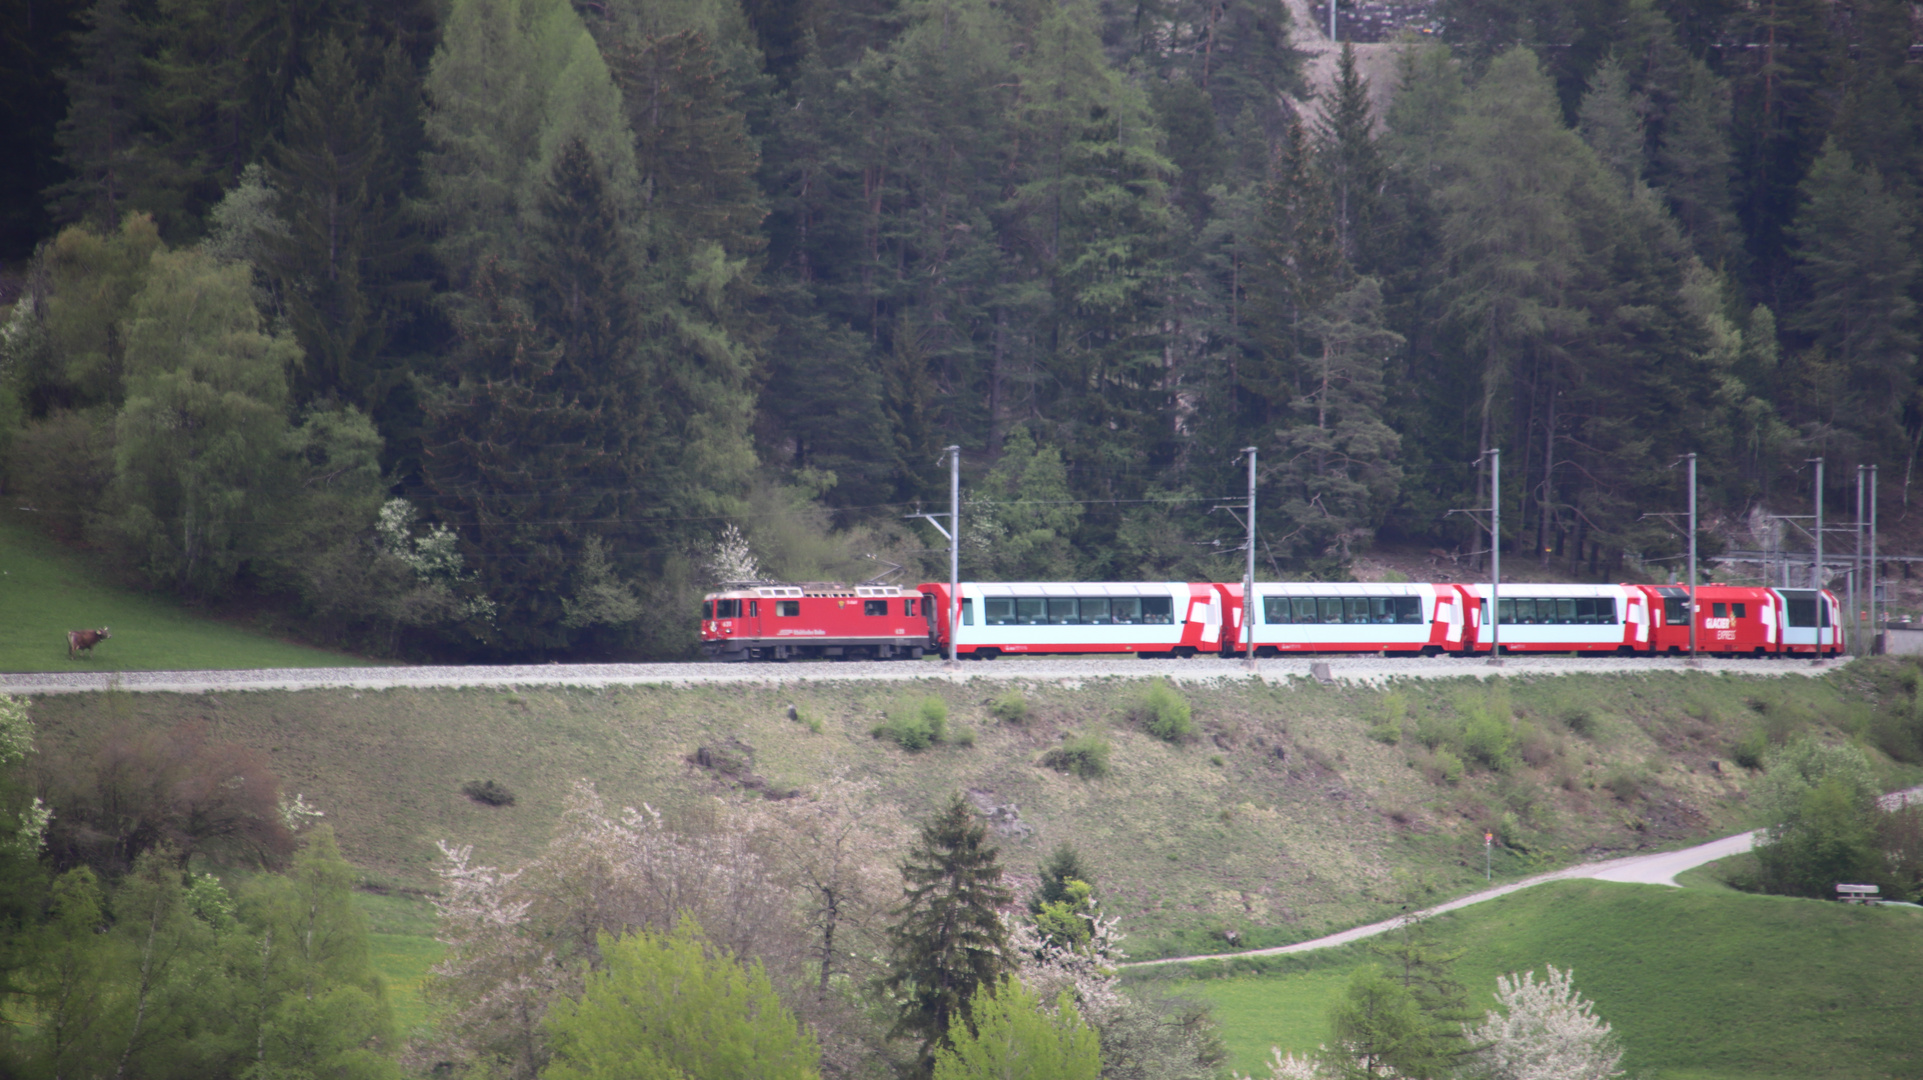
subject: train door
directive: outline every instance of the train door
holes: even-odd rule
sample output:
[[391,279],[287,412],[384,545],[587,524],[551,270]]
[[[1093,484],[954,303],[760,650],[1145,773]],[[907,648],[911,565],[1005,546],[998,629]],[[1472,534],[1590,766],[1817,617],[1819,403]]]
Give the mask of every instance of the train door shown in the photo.
[[1651,623],[1650,608],[1647,595],[1641,588],[1630,586],[1625,588],[1626,597],[1625,608],[1625,645],[1636,651],[1649,649]]
[[1779,626],[1783,650],[1789,652],[1817,652],[1826,645],[1826,632],[1830,614],[1829,605],[1823,595],[1815,590],[1777,589],[1776,593],[1780,600]]
[[1464,647],[1466,601],[1461,590],[1452,586],[1437,586],[1435,621],[1442,626],[1442,643],[1444,648],[1454,651]]
[[[765,603],[772,604],[771,600],[749,599],[744,602],[743,625],[737,636],[753,639],[763,638],[761,605]],[[772,606],[768,614],[773,617]]]
[[1220,594],[1212,589],[1208,589],[1205,596],[1192,596],[1190,618],[1191,622],[1200,624],[1200,642],[1206,646],[1217,646],[1222,637],[1223,619],[1223,604]]

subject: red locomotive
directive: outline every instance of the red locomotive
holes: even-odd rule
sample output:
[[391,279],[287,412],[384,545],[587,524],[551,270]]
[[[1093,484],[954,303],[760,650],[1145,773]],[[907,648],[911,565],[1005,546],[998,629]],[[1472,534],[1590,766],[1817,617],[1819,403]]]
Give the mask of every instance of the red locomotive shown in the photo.
[[778,660],[809,658],[871,659],[920,658],[931,645],[931,629],[922,592],[881,585],[735,583],[704,598],[701,636],[705,656],[715,661]]
[[[703,650],[711,659],[742,660],[809,658],[913,659],[954,645],[957,656],[983,660],[1006,654],[1132,654],[1143,657],[1238,656],[1246,652],[1245,615],[1254,618],[1253,641],[1258,657],[1306,653],[1378,653],[1386,655],[1487,655],[1490,651],[1630,655],[1680,654],[1689,652],[1688,589],[1676,585],[1504,584],[1491,626],[1488,585],[1405,583],[1256,583],[1256,604],[1244,604],[1242,583],[1153,582],[1149,583],[962,583],[956,624],[951,631],[946,582],[916,586],[744,584],[707,596],[702,627]],[[1709,585],[1696,589],[1696,648],[1714,656],[1838,655],[1844,648],[1840,604],[1829,591]]]

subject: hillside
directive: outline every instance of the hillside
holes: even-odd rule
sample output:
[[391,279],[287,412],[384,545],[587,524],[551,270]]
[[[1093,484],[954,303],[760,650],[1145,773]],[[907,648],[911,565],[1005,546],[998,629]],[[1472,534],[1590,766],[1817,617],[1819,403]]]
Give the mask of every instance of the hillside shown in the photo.
[[[1923,909],[1850,907],[1833,903],[1704,890],[1591,882],[1558,882],[1439,917],[1434,924],[1442,944],[1466,950],[1457,970],[1481,1007],[1492,1006],[1496,975],[1554,965],[1574,971],[1576,986],[1624,1040],[1626,1069],[1664,1078],[1923,1076],[1923,1047],[1914,1036],[1923,1026]],[[1273,1045],[1302,1054],[1328,1040],[1325,1010],[1353,967],[1374,958],[1363,949],[1350,948],[1269,963],[1265,974],[1244,973],[1177,983],[1177,989],[1213,1002],[1238,1070],[1257,1069]]]
[[[283,640],[182,605],[161,596],[124,587],[96,559],[62,546],[25,522],[20,511],[0,513],[0,671],[110,671],[350,666],[366,662],[356,657]],[[73,629],[110,627],[113,636],[87,656],[67,658],[66,632]]]
[[[1444,898],[1482,884],[1482,831],[1497,833],[1494,875],[1512,878],[1583,857],[1679,844],[1744,826],[1745,771],[1729,763],[1732,747],[1810,727],[1834,734],[1872,727],[1876,693],[1892,684],[1888,667],[1859,666],[1810,680],[1659,674],[1436,681],[1380,687],[1229,681],[1184,687],[1199,732],[1177,745],[1151,737],[1125,715],[1145,684],[1127,679],[1025,685],[1026,719],[997,721],[987,707],[1007,683],[808,684],[795,686],[200,694],[92,694],[39,698],[32,707],[46,745],[72,747],[117,724],[162,725],[204,718],[224,737],[271,752],[287,792],[300,792],[328,814],[348,855],[379,884],[429,889],[438,839],[473,844],[484,862],[517,865],[552,835],[565,792],[585,776],[615,805],[647,802],[692,820],[711,819],[715,797],[744,803],[810,791],[837,774],[873,782],[873,801],[863,820],[880,852],[894,852],[902,829],[958,788],[993,813],[1006,862],[1021,884],[1057,842],[1081,849],[1138,957],[1287,943],[1392,914],[1404,902]],[[913,754],[870,732],[884,717],[905,715],[931,696],[947,703],[951,741]],[[1113,747],[1108,777],[1086,781],[1036,764],[1070,734],[1100,734]],[[461,794],[464,782],[492,779],[518,796],[513,807],[487,807]],[[1501,758],[1501,773],[1476,765],[1478,753]]]

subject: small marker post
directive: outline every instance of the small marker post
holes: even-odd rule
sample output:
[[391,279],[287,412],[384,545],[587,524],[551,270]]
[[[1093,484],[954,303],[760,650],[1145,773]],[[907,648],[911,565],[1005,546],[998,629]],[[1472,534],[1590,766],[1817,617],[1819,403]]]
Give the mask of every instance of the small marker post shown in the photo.
[[1486,882],[1492,881],[1492,853],[1493,833],[1485,830],[1485,878]]

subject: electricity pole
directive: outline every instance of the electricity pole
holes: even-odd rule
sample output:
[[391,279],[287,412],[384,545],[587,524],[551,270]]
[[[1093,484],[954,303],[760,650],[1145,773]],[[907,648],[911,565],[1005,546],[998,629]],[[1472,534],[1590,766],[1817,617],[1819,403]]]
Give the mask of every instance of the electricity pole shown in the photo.
[[1492,666],[1502,666],[1500,639],[1499,597],[1500,577],[1500,448],[1490,449],[1492,479],[1491,496],[1491,539],[1492,569],[1490,610],[1485,614],[1484,621],[1491,631],[1491,651],[1488,663]]
[[1869,567],[1868,572],[1871,654],[1875,653],[1875,644],[1878,631],[1877,608],[1877,491],[1878,481],[1876,465],[1870,465]]
[[1698,620],[1697,589],[1697,453],[1689,453],[1684,456],[1688,462],[1689,495],[1688,500],[1689,522],[1688,528],[1689,576],[1689,594],[1688,603],[1690,667],[1699,666],[1697,631]]
[[952,445],[945,448],[950,460],[951,497],[949,518],[951,535],[950,540],[949,646],[948,667],[953,668],[958,667],[956,646],[962,602],[959,593],[959,470],[960,447]]
[[1246,668],[1253,672],[1257,667],[1253,628],[1257,614],[1257,599],[1254,592],[1255,570],[1256,518],[1257,447],[1248,447],[1243,450],[1248,458],[1247,526],[1245,572],[1242,612],[1242,626],[1244,634]]
[[1823,530],[1824,458],[1820,456],[1809,460],[1815,464],[1815,500],[1814,562],[1811,575],[1816,615],[1816,651],[1813,662],[1820,664],[1823,659],[1823,628],[1827,607],[1822,596]]
[[1867,467],[1859,464],[1856,471],[1856,501],[1853,534],[1854,541],[1851,572],[1848,591],[1852,632],[1850,644],[1853,652],[1863,656],[1861,639],[1863,624],[1859,614],[1861,609],[1858,597],[1859,583],[1862,579],[1864,538],[1865,510],[1864,489]]

